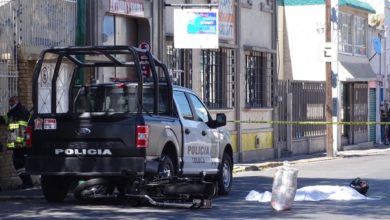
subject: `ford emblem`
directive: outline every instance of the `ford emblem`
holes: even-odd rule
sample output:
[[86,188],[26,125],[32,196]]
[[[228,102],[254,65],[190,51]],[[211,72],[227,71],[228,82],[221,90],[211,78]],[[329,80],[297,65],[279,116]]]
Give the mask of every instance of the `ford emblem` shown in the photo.
[[87,135],[91,133],[91,130],[88,128],[80,128],[75,131],[77,135]]

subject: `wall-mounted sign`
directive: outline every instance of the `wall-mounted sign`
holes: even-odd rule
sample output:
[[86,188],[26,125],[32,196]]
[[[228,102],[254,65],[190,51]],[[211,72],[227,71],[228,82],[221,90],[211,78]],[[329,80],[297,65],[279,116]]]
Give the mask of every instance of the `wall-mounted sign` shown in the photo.
[[[147,56],[143,54],[141,55],[140,53],[139,58],[141,67],[141,71],[143,75],[143,76],[147,77],[151,77],[151,72],[150,65],[148,60],[149,60]],[[150,51],[151,47],[149,43],[145,41],[142,41],[139,45],[138,47],[141,49],[146,49],[144,50]]]
[[109,12],[117,14],[123,14],[127,15],[143,17],[144,15],[144,1],[142,0],[110,0],[110,5]]
[[218,23],[218,9],[174,9],[174,44],[175,48],[218,48],[218,38],[219,34]]
[[219,14],[219,38],[222,39],[235,42],[235,11],[234,0],[212,0],[212,3],[216,3],[218,4]]
[[337,60],[337,54],[336,45],[330,42],[328,42],[320,44],[320,61],[323,62],[336,62]]

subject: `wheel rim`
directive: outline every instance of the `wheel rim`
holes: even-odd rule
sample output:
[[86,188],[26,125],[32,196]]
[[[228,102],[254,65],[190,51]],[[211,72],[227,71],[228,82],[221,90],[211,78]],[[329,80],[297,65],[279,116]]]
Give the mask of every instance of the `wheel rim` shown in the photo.
[[97,198],[101,197],[107,194],[107,187],[104,185],[95,185],[86,188],[81,192],[81,196],[86,199]]
[[163,175],[166,177],[171,177],[172,175],[172,167],[171,169],[170,165],[167,164],[163,169]]
[[223,184],[226,190],[230,185],[231,177],[230,173],[231,175],[231,170],[230,165],[226,160],[223,165],[222,171],[223,183]]

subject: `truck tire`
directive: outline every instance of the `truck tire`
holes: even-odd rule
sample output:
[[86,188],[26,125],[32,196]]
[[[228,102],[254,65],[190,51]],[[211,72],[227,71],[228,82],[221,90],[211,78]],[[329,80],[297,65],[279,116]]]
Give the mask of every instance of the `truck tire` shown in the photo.
[[227,153],[225,152],[223,155],[222,161],[217,179],[218,191],[219,194],[222,195],[226,195],[230,193],[232,185],[232,179],[233,181],[232,175],[233,165],[231,156]]
[[63,179],[63,178],[56,176],[50,176],[42,175],[41,178],[41,185],[43,194],[46,200],[50,202],[60,202],[64,200],[67,195],[69,186],[68,185]]
[[158,171],[159,175],[159,176],[164,177],[170,177],[175,175],[175,172],[172,160],[168,155],[163,155],[161,158]]

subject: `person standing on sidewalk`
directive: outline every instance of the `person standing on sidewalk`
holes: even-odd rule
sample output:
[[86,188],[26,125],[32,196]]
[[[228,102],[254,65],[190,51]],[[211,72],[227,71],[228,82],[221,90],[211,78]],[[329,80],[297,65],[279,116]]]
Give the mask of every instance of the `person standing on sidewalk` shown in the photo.
[[25,165],[27,150],[25,146],[25,130],[27,126],[30,113],[20,102],[18,96],[14,96],[9,99],[9,105],[10,109],[5,116],[0,116],[0,124],[7,125],[8,127],[7,145],[7,149],[13,151],[12,160],[13,158],[13,164],[17,174],[22,181],[22,184],[18,187],[22,189],[28,188],[32,188],[33,184],[31,176],[25,173]]

